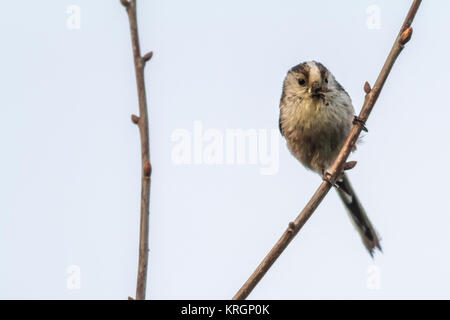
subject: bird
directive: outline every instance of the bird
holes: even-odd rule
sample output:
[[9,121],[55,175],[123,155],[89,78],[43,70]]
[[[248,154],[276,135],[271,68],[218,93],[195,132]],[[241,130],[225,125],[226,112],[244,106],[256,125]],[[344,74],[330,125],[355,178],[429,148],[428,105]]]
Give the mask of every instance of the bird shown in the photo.
[[[333,75],[322,63],[314,61],[305,61],[289,69],[284,79],[280,105],[279,127],[281,134],[285,139],[289,150],[296,159],[308,169],[314,171],[326,179],[328,170],[336,159],[350,132],[355,120],[354,110],[350,96]],[[336,190],[361,238],[364,245],[372,257],[376,249],[382,251],[379,238],[352,186],[346,173],[343,173],[336,181]]]

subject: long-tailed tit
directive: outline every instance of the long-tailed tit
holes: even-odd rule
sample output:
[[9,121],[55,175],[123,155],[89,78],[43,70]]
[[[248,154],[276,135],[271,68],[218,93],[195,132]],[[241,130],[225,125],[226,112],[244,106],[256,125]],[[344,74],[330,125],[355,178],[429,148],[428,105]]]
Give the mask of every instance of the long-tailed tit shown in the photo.
[[[306,167],[325,177],[328,170],[335,160],[351,129],[354,119],[354,109],[349,95],[337,81],[331,72],[320,63],[312,61],[299,64],[290,69],[285,77],[280,105],[280,111],[279,126],[281,133],[286,139],[288,148],[295,157]],[[347,175],[343,174],[341,178],[336,181],[338,194],[342,200],[368,251],[372,255],[375,248],[381,249],[377,234],[368,218],[349,181]]]

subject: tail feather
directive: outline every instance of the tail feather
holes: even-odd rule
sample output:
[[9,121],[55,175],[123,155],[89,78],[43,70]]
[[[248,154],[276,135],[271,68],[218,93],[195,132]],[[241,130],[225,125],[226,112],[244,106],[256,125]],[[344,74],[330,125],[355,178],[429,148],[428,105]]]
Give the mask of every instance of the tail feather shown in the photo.
[[360,235],[363,242],[365,246],[369,252],[372,257],[374,252],[377,247],[381,252],[382,250],[380,244],[379,238],[368,217],[364,209],[358,199],[350,183],[348,178],[345,173],[342,179],[337,182],[338,187],[337,191],[347,210],[350,216],[352,221]]

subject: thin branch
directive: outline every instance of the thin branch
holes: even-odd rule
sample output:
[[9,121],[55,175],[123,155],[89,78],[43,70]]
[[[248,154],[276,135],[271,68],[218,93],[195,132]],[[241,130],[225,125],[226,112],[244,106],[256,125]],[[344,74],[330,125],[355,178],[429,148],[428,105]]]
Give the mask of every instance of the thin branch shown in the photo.
[[[373,88],[366,82],[364,89],[366,93],[364,104],[360,113],[355,122],[351,131],[337,158],[329,171],[329,175],[321,184],[311,199],[296,219],[290,223],[287,229],[282,236],[246,282],[233,298],[235,300],[241,300],[247,298],[254,288],[285,249],[301,229],[319,205],[341,174],[346,165],[347,159],[357,141],[360,134],[374,106],[394,63],[404,47],[411,37],[412,33],[411,24],[421,3],[421,0],[414,0],[412,5],[398,35]],[[351,165],[346,166],[351,168]]]
[[136,0],[119,0],[126,9],[128,15],[130,27],[132,46],[135,68],[137,87],[139,106],[139,116],[131,115],[132,122],[138,126],[140,135],[141,145],[141,165],[142,171],[141,184],[142,182],[141,191],[140,224],[139,247],[139,257],[137,279],[136,300],[141,300],[145,299],[146,293],[146,289],[148,262],[148,257],[149,211],[151,176],[152,168],[150,160],[149,132],[148,117],[144,72],[145,63],[152,57],[148,54],[141,58],[136,13]]

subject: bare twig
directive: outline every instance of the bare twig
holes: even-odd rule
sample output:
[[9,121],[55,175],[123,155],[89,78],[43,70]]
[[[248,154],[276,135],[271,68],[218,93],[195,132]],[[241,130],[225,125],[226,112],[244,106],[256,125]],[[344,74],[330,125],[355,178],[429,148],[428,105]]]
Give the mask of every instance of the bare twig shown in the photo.
[[152,169],[150,159],[149,133],[147,105],[144,74],[145,63],[151,58],[151,53],[141,57],[137,23],[136,12],[136,0],[119,0],[126,9],[129,20],[136,76],[139,106],[139,116],[131,115],[132,122],[138,126],[140,135],[141,145],[141,156],[142,176],[140,218],[139,255],[136,295],[136,300],[141,300],[145,299],[146,291],[148,260],[149,209],[151,176]]
[[289,224],[288,228],[282,236],[246,282],[233,298],[235,300],[246,299],[251,292],[307,221],[324,198],[342,172],[345,167],[346,161],[356,142],[374,106],[393,65],[404,46],[410,40],[412,33],[411,24],[421,3],[421,0],[414,0],[412,5],[398,35],[373,88],[366,82],[364,89],[366,93],[364,105],[348,137],[337,158],[329,171],[329,175],[327,179],[323,181],[311,199],[296,219]]

